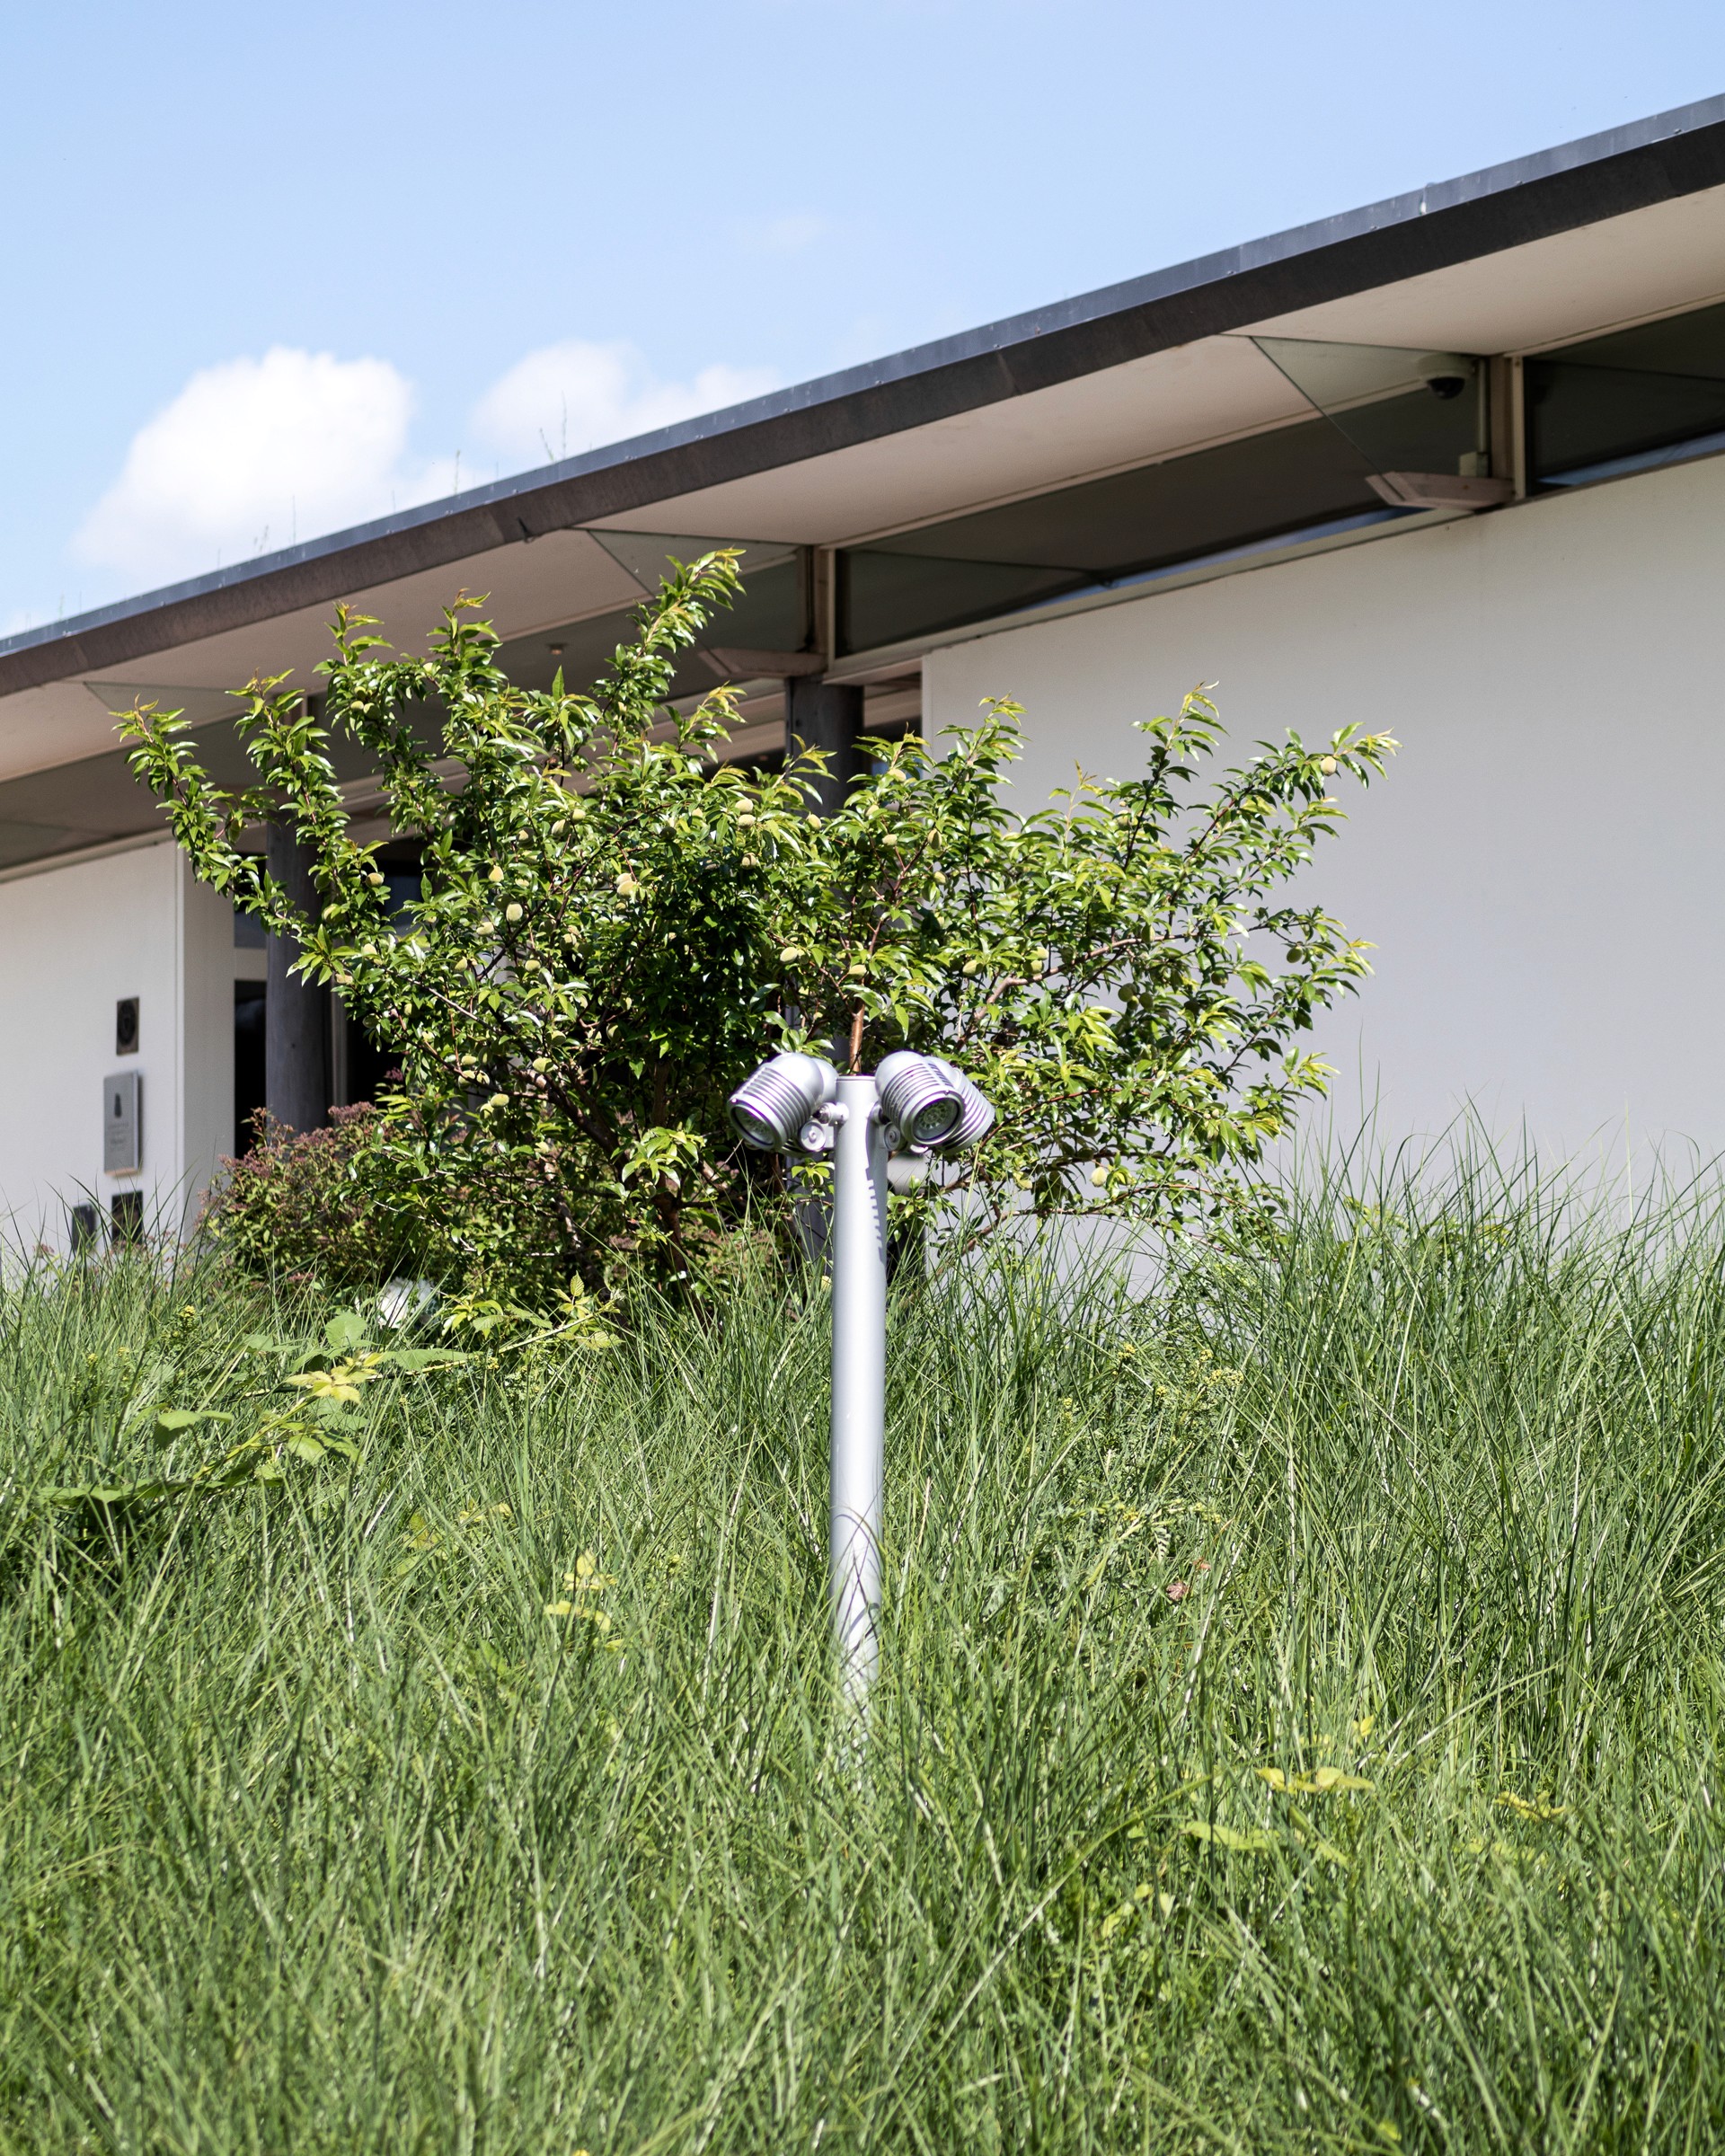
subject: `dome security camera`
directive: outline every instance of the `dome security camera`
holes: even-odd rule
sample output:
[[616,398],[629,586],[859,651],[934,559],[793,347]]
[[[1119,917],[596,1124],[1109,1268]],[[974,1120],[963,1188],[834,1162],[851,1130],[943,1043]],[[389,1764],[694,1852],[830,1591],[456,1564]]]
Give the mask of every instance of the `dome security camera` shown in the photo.
[[1467,357],[1453,353],[1433,352],[1421,356],[1416,363],[1416,373],[1433,395],[1442,401],[1453,401],[1464,393],[1473,377],[1476,363]]

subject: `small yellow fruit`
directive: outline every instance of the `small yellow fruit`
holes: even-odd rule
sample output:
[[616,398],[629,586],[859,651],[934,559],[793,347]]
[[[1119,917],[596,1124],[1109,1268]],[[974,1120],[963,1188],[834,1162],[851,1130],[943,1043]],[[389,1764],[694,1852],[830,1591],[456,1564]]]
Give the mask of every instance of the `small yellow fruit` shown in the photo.
[[1321,759],[1320,765],[1321,772],[1324,776],[1333,775],[1338,768],[1337,759],[1332,755],[1327,755]]
[[520,904],[512,902],[505,908],[505,919],[511,923],[518,922],[522,918],[523,909]]
[[500,866],[494,866],[490,872],[488,880],[494,884],[500,883],[504,879],[503,871]]

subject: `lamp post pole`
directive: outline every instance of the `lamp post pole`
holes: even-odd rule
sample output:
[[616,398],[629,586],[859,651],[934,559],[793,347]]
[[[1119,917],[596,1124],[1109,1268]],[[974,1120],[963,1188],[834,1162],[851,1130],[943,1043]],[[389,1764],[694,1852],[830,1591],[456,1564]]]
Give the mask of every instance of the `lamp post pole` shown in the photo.
[[806,1158],[831,1156],[834,1172],[830,1233],[832,1303],[829,1538],[829,1595],[843,1702],[860,1719],[879,1666],[888,1260],[888,1157],[901,1145],[913,1153],[966,1149],[985,1136],[995,1119],[993,1109],[967,1077],[940,1057],[899,1049],[885,1056],[875,1074],[842,1075],[827,1059],[801,1052],[783,1052],[758,1067],[730,1097],[727,1109],[742,1143],[756,1150]]
[[833,1161],[829,1591],[843,1698],[854,1712],[862,1710],[880,1660],[877,1630],[880,1595],[887,1279],[887,1143],[872,1076],[845,1076],[838,1081]]

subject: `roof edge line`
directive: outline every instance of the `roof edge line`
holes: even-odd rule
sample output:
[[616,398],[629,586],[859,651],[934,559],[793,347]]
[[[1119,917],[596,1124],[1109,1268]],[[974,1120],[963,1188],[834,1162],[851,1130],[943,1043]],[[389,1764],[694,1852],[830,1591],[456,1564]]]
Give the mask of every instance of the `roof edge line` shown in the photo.
[[[1459,218],[1712,131],[1721,138],[1705,175],[1661,173],[1641,206],[1725,181],[1725,93],[1304,225],[800,384],[305,543],[0,640],[0,696],[158,651],[469,557],[808,458],[1016,395],[1376,283],[1397,281],[1372,272],[1395,234],[1419,234],[1418,254],[1443,258],[1438,229]],[[1251,288],[1306,263],[1315,274],[1350,250],[1362,255],[1353,279],[1316,277],[1311,295],[1257,294]],[[1475,251],[1481,255],[1595,220],[1584,211],[1566,224],[1533,217]],[[769,449],[765,459],[749,460],[751,442]],[[154,616],[157,633],[139,634]]]

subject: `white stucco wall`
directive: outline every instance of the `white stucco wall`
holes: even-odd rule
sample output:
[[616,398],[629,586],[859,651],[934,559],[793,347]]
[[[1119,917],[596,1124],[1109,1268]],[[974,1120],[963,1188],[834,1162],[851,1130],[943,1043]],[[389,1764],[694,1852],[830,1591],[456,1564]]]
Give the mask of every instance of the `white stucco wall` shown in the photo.
[[1318,1042],[1339,1069],[1334,1113],[1343,1126],[1375,1100],[1381,1139],[1442,1130],[1467,1103],[1505,1135],[1526,1127],[1544,1155],[1582,1158],[1659,1145],[1672,1168],[1725,1150],[1725,459],[1710,460],[969,641],[933,652],[924,664],[924,731],[969,720],[984,694],[1010,694],[1027,705],[1027,755],[1015,790],[1027,801],[1068,781],[1075,762],[1118,776],[1142,764],[1132,720],[1171,709],[1192,684],[1215,680],[1222,714],[1240,743],[1296,729],[1309,739],[1351,721],[1390,729],[1404,745],[1385,782],[1349,801],[1352,818],[1311,874],[1317,898],[1378,949],[1362,996],[1324,1021]]
[[[192,879],[177,848],[166,842],[0,882],[0,1232],[10,1243],[66,1248],[68,1206],[90,1197],[106,1213],[117,1190],[142,1188],[147,1217],[168,1226],[191,1216],[218,1154],[232,1147],[233,1055],[232,982],[258,954],[234,951],[231,906]],[[117,1178],[102,1173],[102,1081],[111,1073],[134,1067],[141,1073],[144,1123],[141,1174]],[[139,1052],[133,1057],[115,1056],[115,1003],[131,994],[140,998]]]

